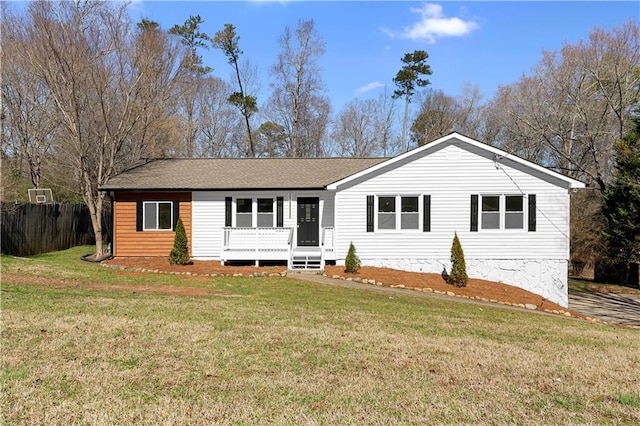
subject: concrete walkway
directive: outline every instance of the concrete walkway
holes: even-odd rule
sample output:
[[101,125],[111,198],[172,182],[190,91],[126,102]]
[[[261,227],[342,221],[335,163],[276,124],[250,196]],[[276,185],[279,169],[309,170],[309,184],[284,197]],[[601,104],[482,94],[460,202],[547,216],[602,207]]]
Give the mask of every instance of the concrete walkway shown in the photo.
[[636,294],[593,293],[589,292],[569,292],[569,307],[574,310],[584,314],[604,321],[611,324],[622,324],[636,327],[640,327],[640,295]]

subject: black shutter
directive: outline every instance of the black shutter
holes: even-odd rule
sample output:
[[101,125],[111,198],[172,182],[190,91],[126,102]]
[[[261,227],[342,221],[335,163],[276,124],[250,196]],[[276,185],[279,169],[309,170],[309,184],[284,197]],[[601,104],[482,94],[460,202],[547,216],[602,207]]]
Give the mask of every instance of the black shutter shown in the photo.
[[532,232],[536,231],[536,195],[531,193],[528,197],[528,231]]
[[478,195],[474,194],[472,195],[471,196],[471,208],[470,231],[473,232],[477,232],[478,230]]
[[430,232],[431,230],[431,195],[423,195],[423,232]]
[[366,228],[366,232],[373,232],[374,230],[374,197],[373,195],[369,195],[367,196],[366,207],[366,217],[367,223]]
[[137,201],[136,206],[136,231],[139,232],[143,230],[143,202],[141,201]]
[[231,227],[232,225],[232,197],[226,197],[225,200],[225,227]]
[[276,208],[276,227],[283,227],[283,214],[284,216],[283,207],[283,197],[277,197]]
[[180,213],[180,201],[178,200],[174,200],[173,203],[173,228],[171,229],[175,230],[177,225],[177,223]]

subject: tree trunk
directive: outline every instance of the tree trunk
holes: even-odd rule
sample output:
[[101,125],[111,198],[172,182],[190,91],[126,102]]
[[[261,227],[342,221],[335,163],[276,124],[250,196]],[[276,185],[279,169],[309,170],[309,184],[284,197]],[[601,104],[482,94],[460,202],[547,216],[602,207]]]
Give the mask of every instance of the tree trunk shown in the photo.
[[401,150],[402,153],[407,152],[407,132],[409,108],[410,99],[408,94],[405,98],[405,107],[404,114],[402,131]]

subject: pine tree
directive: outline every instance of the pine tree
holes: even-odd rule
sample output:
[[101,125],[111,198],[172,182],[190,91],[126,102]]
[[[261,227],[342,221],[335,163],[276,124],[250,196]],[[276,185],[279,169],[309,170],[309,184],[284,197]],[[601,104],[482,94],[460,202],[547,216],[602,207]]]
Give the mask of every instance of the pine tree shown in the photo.
[[361,262],[358,256],[357,256],[355,247],[351,241],[345,261],[345,273],[357,273],[361,265]]
[[637,261],[640,254],[640,118],[634,118],[632,129],[619,141],[614,146],[616,157],[616,169],[614,182],[608,186],[603,195],[604,203],[603,212],[607,222],[607,229],[604,234],[607,242],[607,259],[605,267],[609,271],[598,271],[600,279],[626,284],[629,262]]
[[175,265],[185,265],[189,263],[190,259],[188,248],[188,241],[185,229],[183,224],[181,218],[178,219],[175,231],[174,244],[169,256],[169,263]]
[[455,232],[451,250],[451,272],[448,277],[448,283],[458,287],[465,287],[467,284],[468,278],[466,270],[466,264],[462,247],[457,235]]

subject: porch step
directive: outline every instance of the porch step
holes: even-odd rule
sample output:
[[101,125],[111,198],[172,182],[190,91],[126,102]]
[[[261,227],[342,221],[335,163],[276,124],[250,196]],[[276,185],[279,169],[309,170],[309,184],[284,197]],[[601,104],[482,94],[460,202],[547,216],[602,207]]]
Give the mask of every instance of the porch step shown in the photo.
[[292,258],[291,265],[291,269],[296,270],[320,270],[322,267],[322,258],[321,251],[317,249],[295,249]]

